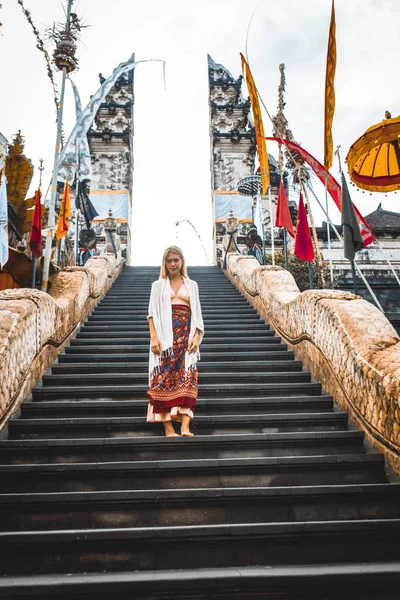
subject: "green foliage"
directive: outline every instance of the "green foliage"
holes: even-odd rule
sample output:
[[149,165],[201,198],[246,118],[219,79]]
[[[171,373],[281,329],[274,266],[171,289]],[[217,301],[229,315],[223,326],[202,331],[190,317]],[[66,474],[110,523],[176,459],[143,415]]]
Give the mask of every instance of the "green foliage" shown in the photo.
[[[304,291],[310,289],[310,285],[308,263],[299,259],[288,249],[288,270],[293,276],[300,291]],[[313,275],[313,287],[316,289],[330,288],[330,273],[329,264],[327,261],[323,261],[321,267],[318,263],[316,259],[311,262],[311,266]],[[283,249],[275,251],[275,264],[284,268],[286,268],[285,263],[285,257]],[[269,265],[272,262],[270,256],[267,256],[267,261]]]

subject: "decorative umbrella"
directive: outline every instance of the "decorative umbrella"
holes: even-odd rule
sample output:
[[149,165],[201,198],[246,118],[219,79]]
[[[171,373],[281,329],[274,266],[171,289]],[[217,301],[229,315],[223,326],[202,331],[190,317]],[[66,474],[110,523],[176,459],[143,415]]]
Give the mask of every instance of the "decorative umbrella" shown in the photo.
[[351,147],[346,158],[350,179],[360,188],[373,192],[387,192],[400,189],[400,117],[392,118],[390,112],[385,112],[386,119],[368,129]]
[[0,290],[24,287],[28,288],[31,287],[33,265],[32,261],[25,253],[9,247],[9,257],[8,261],[0,271]]

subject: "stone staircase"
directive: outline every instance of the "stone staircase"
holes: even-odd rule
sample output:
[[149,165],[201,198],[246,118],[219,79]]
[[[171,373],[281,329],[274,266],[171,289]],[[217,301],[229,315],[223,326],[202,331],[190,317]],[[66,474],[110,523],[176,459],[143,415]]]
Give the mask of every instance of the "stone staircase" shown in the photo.
[[0,441],[0,535],[1,561],[0,598],[118,599],[170,599],[335,598],[399,598],[400,591],[400,484],[388,474],[382,456],[374,452],[307,371],[217,268],[190,268],[190,276],[199,282],[206,331],[200,366],[200,387],[192,438],[164,438],[160,426],[145,423],[148,349],[147,307],[151,283],[158,275],[157,268],[126,268],[18,414],[9,424],[7,436]]

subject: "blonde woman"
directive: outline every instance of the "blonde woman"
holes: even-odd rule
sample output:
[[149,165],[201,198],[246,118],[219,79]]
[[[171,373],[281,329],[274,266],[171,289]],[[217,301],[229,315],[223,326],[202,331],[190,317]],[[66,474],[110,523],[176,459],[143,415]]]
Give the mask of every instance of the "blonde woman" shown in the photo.
[[197,363],[200,357],[199,349],[204,333],[204,327],[197,283],[188,278],[183,253],[177,246],[170,246],[164,252],[159,279],[153,283],[150,298],[148,320],[150,333],[149,386],[147,394],[149,401],[147,422],[162,422],[167,436],[177,436],[172,421],[181,422],[180,436],[191,436],[190,423],[193,418],[198,391],[198,376]]

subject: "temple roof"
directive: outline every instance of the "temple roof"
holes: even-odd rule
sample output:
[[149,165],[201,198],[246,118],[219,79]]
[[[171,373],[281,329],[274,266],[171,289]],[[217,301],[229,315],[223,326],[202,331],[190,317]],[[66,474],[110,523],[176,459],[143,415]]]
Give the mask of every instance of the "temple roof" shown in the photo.
[[[381,235],[392,235],[397,238],[400,234],[400,213],[389,211],[382,209],[381,202],[375,211],[364,217],[374,232],[378,237]],[[324,220],[321,226],[316,228],[317,230],[317,238],[327,240],[326,223]],[[336,224],[335,226],[339,233],[342,233],[342,224]],[[331,238],[335,240],[335,235],[331,227]]]
[[221,71],[227,74],[232,81],[235,81],[235,79],[232,75],[227,68],[220,64],[215,63],[211,56],[209,54],[207,55],[208,61],[208,65],[209,69],[212,69],[216,71]]
[[383,210],[382,208],[381,202],[375,211],[364,217],[373,230],[377,229],[396,230],[400,230],[400,213]]

